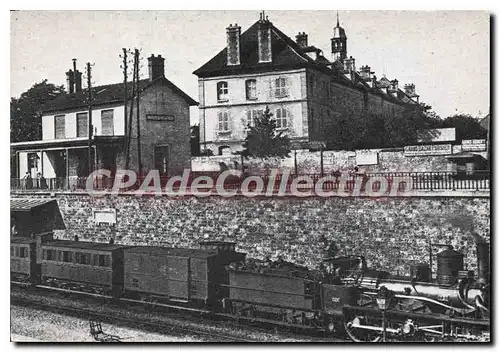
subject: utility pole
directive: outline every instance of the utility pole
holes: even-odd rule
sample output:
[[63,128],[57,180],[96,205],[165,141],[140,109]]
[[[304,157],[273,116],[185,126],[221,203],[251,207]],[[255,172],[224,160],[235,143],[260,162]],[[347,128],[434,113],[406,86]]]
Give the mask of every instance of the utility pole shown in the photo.
[[125,126],[124,130],[127,131],[127,98],[128,100],[127,92],[128,94],[127,87],[127,78],[128,80],[127,71],[128,67],[127,58],[127,49],[123,47],[123,64],[124,84],[124,118]]
[[[133,67],[132,78],[131,103],[128,120],[127,127],[128,125],[127,138],[126,163],[125,168],[128,170],[130,161],[130,154],[132,135],[132,126],[133,116],[134,104],[134,100],[136,89],[136,71],[137,67],[135,54],[134,53]],[[127,119],[127,116],[124,117]]]
[[140,125],[140,119],[139,100],[140,102],[139,95],[139,50],[135,48],[136,66],[136,87],[137,85],[136,93],[136,97],[137,113],[136,117],[137,131],[137,137],[138,159],[138,165],[139,175],[143,176],[142,175],[142,171],[141,148]]
[[93,158],[92,157],[92,138],[93,134],[92,117],[92,102],[91,79],[91,65],[89,61],[87,64],[87,74],[88,96],[88,173],[89,177],[92,172],[93,167],[92,162]]

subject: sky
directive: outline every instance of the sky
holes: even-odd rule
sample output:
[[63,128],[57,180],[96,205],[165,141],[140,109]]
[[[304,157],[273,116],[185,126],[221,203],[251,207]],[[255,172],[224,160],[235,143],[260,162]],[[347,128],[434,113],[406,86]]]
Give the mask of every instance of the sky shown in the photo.
[[[51,84],[66,85],[65,72],[72,67],[72,58],[77,58],[77,68],[84,73],[87,61],[93,63],[92,84],[97,85],[121,82],[123,78],[120,55],[123,48],[140,49],[142,57],[141,78],[147,78],[147,57],[152,54],[165,56],[165,76],[193,98],[198,101],[197,77],[192,73],[226,46],[226,26],[237,23],[244,31],[259,19],[259,10],[232,11],[23,11],[11,12],[11,96],[17,97],[37,82],[47,79]],[[485,116],[490,108],[490,14],[485,11],[353,11],[340,10],[340,24],[346,30],[348,55],[356,58],[356,66],[369,65],[379,79],[384,74],[390,79],[398,78],[401,88],[407,83],[414,83],[422,101],[432,106],[435,112],[442,117],[458,113],[468,113],[474,116]],[[293,39],[299,31],[309,34],[309,44],[322,49],[325,57],[331,58],[330,41],[336,21],[336,11],[292,11],[274,10],[265,12],[275,26]],[[198,123],[197,108],[191,108],[191,123]]]

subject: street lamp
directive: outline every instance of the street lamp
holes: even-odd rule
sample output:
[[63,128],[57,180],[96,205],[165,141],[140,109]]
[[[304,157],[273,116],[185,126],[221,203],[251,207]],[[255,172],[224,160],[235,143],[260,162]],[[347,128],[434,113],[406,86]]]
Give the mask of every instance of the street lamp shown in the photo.
[[392,294],[392,292],[388,290],[385,286],[382,286],[379,292],[376,297],[376,301],[379,308],[382,312],[382,320],[383,338],[383,342],[386,342],[386,328],[385,313],[387,309],[390,305],[390,301]]

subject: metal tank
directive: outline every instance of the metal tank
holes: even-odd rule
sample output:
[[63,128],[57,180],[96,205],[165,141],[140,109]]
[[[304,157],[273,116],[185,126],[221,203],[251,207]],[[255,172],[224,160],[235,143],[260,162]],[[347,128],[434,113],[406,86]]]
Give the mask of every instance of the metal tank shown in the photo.
[[449,248],[437,254],[437,280],[439,285],[452,285],[455,281],[457,277],[459,270],[463,270],[464,262],[464,257],[462,253],[456,251],[451,248]]
[[414,280],[418,282],[430,282],[430,269],[429,264],[425,263],[418,263],[416,264],[412,264],[410,267],[410,276],[412,280]]

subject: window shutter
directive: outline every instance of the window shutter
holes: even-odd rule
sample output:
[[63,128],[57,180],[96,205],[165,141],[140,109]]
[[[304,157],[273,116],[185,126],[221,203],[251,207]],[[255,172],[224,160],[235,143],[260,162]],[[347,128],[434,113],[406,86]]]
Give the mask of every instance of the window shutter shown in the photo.
[[269,78],[269,98],[274,98],[275,96],[275,79],[273,78]]
[[286,77],[284,78],[285,80],[285,85],[286,89],[285,96],[289,96],[291,91],[292,81],[292,80]]
[[101,113],[101,130],[102,128],[101,134],[104,135],[114,135],[114,121],[113,110],[103,110]]

